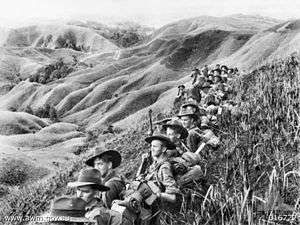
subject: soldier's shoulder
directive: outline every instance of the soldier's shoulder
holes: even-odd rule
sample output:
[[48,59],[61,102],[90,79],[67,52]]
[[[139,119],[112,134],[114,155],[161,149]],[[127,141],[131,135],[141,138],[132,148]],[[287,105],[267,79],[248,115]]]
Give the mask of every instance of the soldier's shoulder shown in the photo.
[[160,166],[160,169],[163,170],[164,169],[171,170],[171,166],[172,166],[170,161],[169,160],[165,160],[167,161],[162,162]]

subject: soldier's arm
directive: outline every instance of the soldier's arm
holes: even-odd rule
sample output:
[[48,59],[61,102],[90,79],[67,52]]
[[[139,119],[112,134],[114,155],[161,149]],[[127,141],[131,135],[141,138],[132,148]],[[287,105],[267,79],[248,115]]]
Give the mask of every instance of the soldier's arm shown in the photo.
[[118,181],[113,181],[111,182],[107,182],[106,185],[111,189],[108,191],[103,193],[102,198],[103,201],[106,207],[110,209],[112,205],[112,201],[119,198],[120,193],[122,190],[123,185]]
[[159,172],[160,172],[161,179],[160,182],[164,185],[165,189],[165,192],[159,193],[158,196],[159,196],[161,200],[171,202],[171,203],[176,202],[176,193],[179,193],[179,190],[176,182],[173,176],[171,169],[171,165],[168,163],[162,165]]
[[201,138],[198,134],[194,132],[190,132],[190,133],[187,139],[187,145],[191,152],[196,152],[201,142]]
[[103,207],[97,207],[92,210],[86,213],[85,216],[85,217],[95,221],[95,224],[98,225],[109,224],[110,220],[110,216],[111,217],[108,210]]

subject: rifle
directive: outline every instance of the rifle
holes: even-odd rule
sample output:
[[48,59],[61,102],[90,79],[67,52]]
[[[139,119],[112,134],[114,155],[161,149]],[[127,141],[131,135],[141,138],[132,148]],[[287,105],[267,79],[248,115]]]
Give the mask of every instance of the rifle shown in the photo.
[[153,130],[152,115],[152,111],[153,110],[149,109],[148,114],[149,118],[150,132],[150,136],[152,136],[154,131]]
[[[142,158],[142,162],[139,168],[138,169],[136,176],[136,178],[137,178],[143,174],[144,174],[147,168],[151,158],[151,151],[148,151],[146,157],[145,154]],[[154,131],[153,132],[152,115],[152,111],[150,108],[148,112],[149,119],[149,123],[150,127],[149,136],[152,136]]]

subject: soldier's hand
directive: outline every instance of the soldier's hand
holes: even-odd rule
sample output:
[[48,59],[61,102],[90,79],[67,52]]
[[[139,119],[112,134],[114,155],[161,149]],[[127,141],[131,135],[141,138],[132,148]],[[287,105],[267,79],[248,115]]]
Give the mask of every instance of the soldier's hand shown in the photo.
[[143,153],[142,156],[142,160],[144,160],[148,158],[148,153]]

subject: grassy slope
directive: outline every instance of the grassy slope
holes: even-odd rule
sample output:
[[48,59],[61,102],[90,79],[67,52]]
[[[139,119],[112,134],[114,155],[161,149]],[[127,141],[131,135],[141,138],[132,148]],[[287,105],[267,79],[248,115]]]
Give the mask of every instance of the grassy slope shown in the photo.
[[[169,213],[165,213],[164,219],[192,225],[193,220],[209,224],[221,224],[225,222],[232,224],[243,224],[247,223],[256,224],[261,215],[257,213],[261,210],[268,212],[273,209],[292,209],[299,202],[299,195],[298,191],[299,183],[296,158],[299,141],[299,99],[299,82],[300,78],[299,67],[295,67],[288,58],[286,61],[266,65],[255,71],[236,80],[235,89],[237,93],[236,98],[243,113],[238,117],[225,114],[221,119],[221,128],[215,132],[222,138],[221,148],[212,153],[212,158],[207,167],[206,183],[208,188],[205,193],[196,188],[187,203],[180,213],[167,219]],[[68,171],[60,171],[54,178],[50,178],[42,184],[39,183],[13,191],[1,200],[1,207],[4,201],[6,206],[1,208],[0,213],[1,218],[5,215],[35,215],[44,211],[49,205],[48,201],[56,195],[68,192],[65,188],[66,181],[72,179],[73,172],[82,167],[82,161],[72,163]],[[106,145],[120,151],[125,160],[120,170],[129,177],[133,177],[140,160],[140,155],[148,148],[143,140],[147,129],[146,122],[136,130],[131,130],[106,139]],[[15,224],[11,222],[7,224]]]

